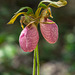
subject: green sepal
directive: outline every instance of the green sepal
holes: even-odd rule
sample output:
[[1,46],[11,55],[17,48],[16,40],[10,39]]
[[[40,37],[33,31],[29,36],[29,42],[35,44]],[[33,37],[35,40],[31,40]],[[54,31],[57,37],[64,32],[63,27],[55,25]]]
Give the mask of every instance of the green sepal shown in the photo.
[[38,6],[39,7],[47,8],[47,6],[41,2],[40,2]]
[[66,5],[67,3],[67,1],[65,0],[58,0],[60,1],[55,2],[57,1],[41,1],[41,3],[51,3],[47,6],[52,6],[58,8]]
[[40,7],[36,10],[35,14],[36,18],[39,17],[41,9],[43,8],[41,7]]
[[19,9],[15,14],[19,13],[20,12],[25,9],[29,10],[27,12],[26,11],[27,15],[32,14],[34,14],[32,8],[28,7],[23,7]]
[[41,2],[40,3],[38,6],[38,9],[36,10],[35,15],[37,17],[39,17],[40,13],[40,12],[42,8],[45,9],[47,8],[47,6]]
[[58,8],[66,5],[67,3],[67,1],[65,0],[64,1],[62,0],[63,1],[60,0],[56,2],[51,2],[50,5],[51,6]]

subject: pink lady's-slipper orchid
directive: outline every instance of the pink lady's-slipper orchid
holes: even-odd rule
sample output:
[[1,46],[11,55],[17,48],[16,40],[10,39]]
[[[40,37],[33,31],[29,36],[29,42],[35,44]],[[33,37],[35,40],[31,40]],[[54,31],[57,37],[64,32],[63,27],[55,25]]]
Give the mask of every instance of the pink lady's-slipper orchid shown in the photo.
[[[37,62],[37,75],[41,74],[39,72],[39,57],[38,46],[39,36],[37,28],[39,23],[40,25],[40,29],[42,34],[46,41],[50,43],[50,44],[54,44],[56,42],[58,38],[58,27],[56,23],[49,19],[50,18],[48,17],[53,18],[51,12],[51,8],[48,6],[52,6],[58,8],[66,5],[67,3],[67,1],[65,0],[60,0],[56,2],[55,1],[51,1],[47,0],[49,1],[42,1],[40,2],[36,11],[35,14],[34,14],[32,9],[29,7],[22,7],[19,11],[18,10],[8,23],[9,24],[13,24],[16,19],[19,15],[23,15],[20,20],[21,26],[23,30],[22,30],[20,35],[19,37],[19,41],[20,47],[24,50],[22,51],[28,52],[32,52],[34,50],[33,66],[33,75],[36,75],[35,71],[36,72],[35,68],[36,70],[36,60]],[[21,11],[25,9],[29,10],[27,12],[23,12]],[[26,26],[25,28],[23,24],[27,25]],[[43,3],[47,3],[49,5],[47,5]]]
[[[56,23],[49,19],[48,20],[49,17],[53,18],[51,12],[51,10],[49,6],[52,6],[58,8],[63,6],[67,4],[68,3],[64,0],[60,0],[56,2],[50,1],[41,1],[38,6],[38,8],[35,13],[36,14],[34,14],[32,9],[29,7],[24,7],[22,8],[17,12],[15,14],[12,18],[8,23],[9,24],[13,24],[16,19],[19,15],[23,14],[25,16],[21,16],[20,22],[21,24],[21,26],[23,29],[20,35],[19,40],[20,47],[26,52],[31,52],[35,49],[37,44],[38,44],[39,38],[39,36],[37,28],[38,23],[40,23],[40,29],[42,34],[46,41],[52,44],[56,42],[58,38],[58,27]],[[23,10],[26,9],[29,11],[25,12],[20,12]],[[48,5],[42,4],[46,2],[49,3]],[[26,25],[25,29],[23,25],[24,24]],[[40,12],[42,8],[42,12],[40,14]]]

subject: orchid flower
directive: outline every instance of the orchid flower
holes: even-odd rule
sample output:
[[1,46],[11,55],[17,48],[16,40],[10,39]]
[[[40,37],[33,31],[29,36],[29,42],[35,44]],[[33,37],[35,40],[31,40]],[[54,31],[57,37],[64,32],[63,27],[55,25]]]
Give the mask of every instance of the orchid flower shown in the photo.
[[[9,24],[13,24],[16,19],[19,15],[23,15],[20,20],[21,26],[23,30],[22,30],[20,35],[19,37],[19,41],[20,47],[24,50],[22,51],[28,52],[32,52],[34,49],[34,53],[33,68],[33,75],[35,75],[36,63],[36,58],[37,60],[37,75],[39,75],[39,56],[38,49],[38,45],[37,45],[39,40],[39,36],[37,26],[38,28],[38,24],[40,24],[40,29],[42,34],[46,41],[50,43],[51,44],[53,44],[57,41],[58,37],[58,27],[56,23],[50,19],[49,20],[49,16],[51,18],[53,18],[51,11],[50,5],[51,6],[52,6],[56,8],[58,8],[66,5],[67,3],[67,1],[65,0],[60,0],[56,2],[55,1],[51,1],[47,0],[49,1],[42,1],[40,2],[36,11],[34,15],[32,8],[28,7],[23,7],[16,12],[15,14],[8,23]],[[27,12],[23,12],[21,11],[25,9],[29,10]],[[44,4],[46,3],[49,5]],[[26,27],[24,26],[25,24],[26,26]]]
[[[53,18],[51,12],[51,8],[48,6],[53,6],[57,8],[60,7],[64,6],[64,4],[65,6],[67,2],[63,0],[61,0],[57,2],[49,1],[41,1],[38,6],[38,8],[35,13],[36,14],[34,14],[32,9],[29,7],[23,7],[17,12],[15,14],[12,18],[8,23],[9,24],[13,24],[16,19],[19,15],[23,14],[25,16],[21,16],[20,22],[21,24],[21,26],[23,29],[20,35],[19,40],[20,47],[26,52],[31,52],[35,49],[37,44],[39,40],[39,36],[37,28],[38,23],[40,23],[40,29],[42,34],[46,41],[52,44],[56,42],[58,38],[58,27],[56,23],[49,19],[48,20],[49,17]],[[27,12],[20,12],[25,9],[29,9],[28,10]],[[43,4],[44,2],[48,2],[50,4],[47,5]],[[41,13],[41,16],[40,13],[41,9],[43,9]],[[24,24],[26,25],[25,29],[23,25]]]
[[[19,38],[19,42],[21,47],[25,52],[29,52],[33,51],[36,47],[37,44],[39,40],[39,36],[36,24],[35,23],[37,22],[33,23],[32,23],[26,26],[22,31]],[[44,14],[44,17],[42,13],[42,17],[40,19],[40,29],[43,36],[50,44],[51,42],[51,44],[56,42],[58,38],[58,28],[55,22],[52,21],[45,17],[48,16]],[[43,12],[47,10],[47,9],[42,12],[45,13],[47,12]],[[48,7],[48,9],[49,9],[49,8]],[[49,23],[51,24],[48,24]]]

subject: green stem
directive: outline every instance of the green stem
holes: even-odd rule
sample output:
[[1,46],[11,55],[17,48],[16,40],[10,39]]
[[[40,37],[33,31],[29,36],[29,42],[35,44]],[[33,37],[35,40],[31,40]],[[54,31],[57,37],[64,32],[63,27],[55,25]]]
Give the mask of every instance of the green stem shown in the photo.
[[35,47],[34,53],[33,64],[33,75],[35,75],[36,67],[36,49]]
[[39,75],[39,54],[38,49],[38,45],[36,46],[36,50],[37,62],[37,75]]
[[34,55],[33,62],[33,75],[35,75],[36,71],[36,56],[37,58],[37,75],[39,75],[39,54],[38,49],[38,45],[37,45],[34,51]]

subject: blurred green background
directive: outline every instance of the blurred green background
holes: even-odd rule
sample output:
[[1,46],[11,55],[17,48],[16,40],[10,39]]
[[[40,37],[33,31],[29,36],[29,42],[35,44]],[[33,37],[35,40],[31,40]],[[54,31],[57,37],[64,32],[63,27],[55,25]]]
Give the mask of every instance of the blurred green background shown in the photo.
[[[59,37],[58,41],[54,44],[50,44],[47,42],[45,40],[42,36],[39,27],[39,34],[40,38],[39,42],[40,64],[40,75],[75,75],[75,0],[67,0],[68,2],[68,3],[65,7],[59,8],[57,8],[51,7],[53,17],[55,18],[51,19],[56,22],[59,28]],[[19,45],[19,41],[18,41],[20,33],[22,30],[21,26],[20,28],[20,23],[19,21],[20,17],[17,18],[16,22],[12,25],[7,25],[7,23],[18,9],[22,8],[20,7],[28,6],[34,9],[34,13],[37,8],[38,3],[42,0],[0,0],[0,75],[32,75],[33,53],[34,52],[28,53],[26,53],[22,51]]]

